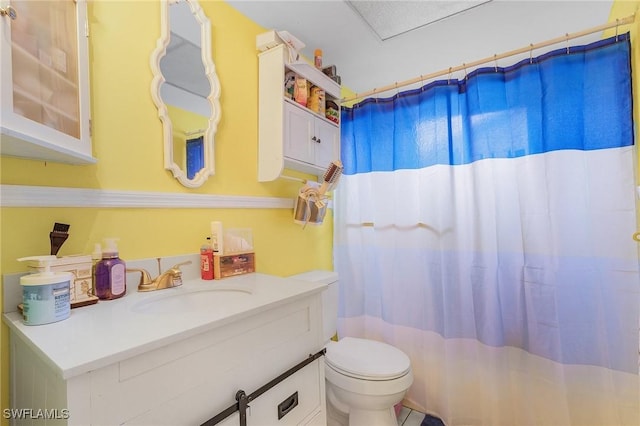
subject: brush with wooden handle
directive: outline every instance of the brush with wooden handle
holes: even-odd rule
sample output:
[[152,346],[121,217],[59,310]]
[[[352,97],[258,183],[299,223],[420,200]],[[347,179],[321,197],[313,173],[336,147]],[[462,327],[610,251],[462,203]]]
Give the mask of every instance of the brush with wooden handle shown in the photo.
[[320,196],[324,195],[328,191],[332,189],[336,186],[344,168],[340,160],[332,161],[324,175],[322,184],[319,189],[318,192]]

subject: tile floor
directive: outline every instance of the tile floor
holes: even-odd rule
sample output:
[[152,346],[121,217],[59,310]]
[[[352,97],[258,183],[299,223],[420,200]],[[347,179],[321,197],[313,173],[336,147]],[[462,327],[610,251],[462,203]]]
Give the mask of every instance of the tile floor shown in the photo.
[[409,408],[403,406],[398,416],[398,426],[420,426],[425,417],[425,414]]

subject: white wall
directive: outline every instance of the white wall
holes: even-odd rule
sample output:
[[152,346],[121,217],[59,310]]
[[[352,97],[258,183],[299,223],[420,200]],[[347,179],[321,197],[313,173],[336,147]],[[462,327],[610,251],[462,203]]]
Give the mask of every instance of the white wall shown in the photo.
[[[264,27],[289,31],[306,44],[303,55],[312,58],[314,48],[323,48],[323,65],[336,64],[344,86],[358,92],[380,87],[477,60],[596,26],[607,22],[613,1],[580,1],[576,0],[550,1],[495,0],[452,17],[382,42],[348,5],[345,1],[242,1],[228,1],[234,7]],[[499,66],[509,65],[516,61],[506,59],[499,62]],[[590,40],[578,39],[571,43],[582,44]],[[595,34],[591,40],[601,37]]]

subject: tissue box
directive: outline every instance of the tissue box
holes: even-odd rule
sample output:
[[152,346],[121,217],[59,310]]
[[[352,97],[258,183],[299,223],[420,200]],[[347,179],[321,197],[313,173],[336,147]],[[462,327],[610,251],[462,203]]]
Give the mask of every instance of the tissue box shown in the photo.
[[214,279],[221,279],[227,277],[243,274],[255,272],[255,252],[248,252],[246,253],[227,255],[214,255]]
[[220,255],[240,254],[249,253],[254,251],[253,244],[252,230],[249,228],[230,228],[225,230],[223,238],[223,251]]
[[[71,255],[58,258],[52,262],[50,268],[54,272],[70,272],[74,275],[74,279],[70,283],[70,299],[72,308],[94,303],[98,301],[97,297],[93,295],[92,274],[92,260],[90,255]],[[26,264],[31,272],[42,272],[45,270],[44,263],[33,259]]]

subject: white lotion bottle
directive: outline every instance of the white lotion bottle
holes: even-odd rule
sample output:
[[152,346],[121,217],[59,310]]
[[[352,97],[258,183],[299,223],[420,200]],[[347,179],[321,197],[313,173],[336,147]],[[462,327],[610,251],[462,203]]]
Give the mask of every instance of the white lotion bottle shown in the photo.
[[218,221],[211,221],[211,243],[214,254],[220,255],[224,255],[223,238],[223,230],[222,223]]
[[39,325],[51,323],[63,320],[70,316],[70,284],[74,277],[73,273],[65,272],[52,272],[50,268],[51,262],[56,261],[56,255],[48,256],[31,256],[18,259],[19,261],[36,260],[43,263],[45,268],[43,272],[26,275],[20,278],[20,282],[23,293],[23,321],[25,325]]

